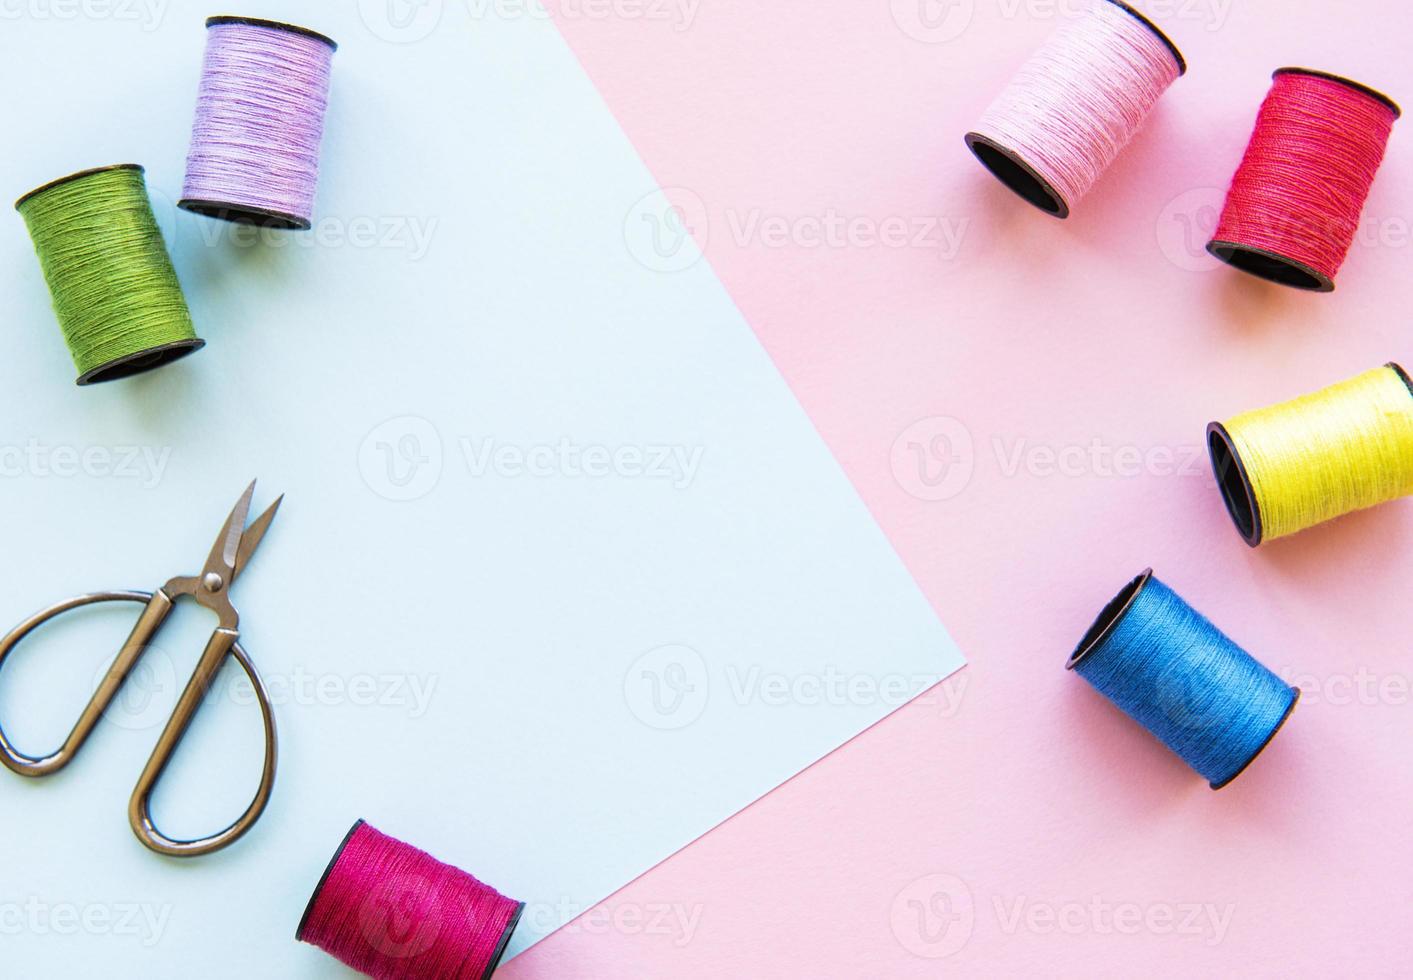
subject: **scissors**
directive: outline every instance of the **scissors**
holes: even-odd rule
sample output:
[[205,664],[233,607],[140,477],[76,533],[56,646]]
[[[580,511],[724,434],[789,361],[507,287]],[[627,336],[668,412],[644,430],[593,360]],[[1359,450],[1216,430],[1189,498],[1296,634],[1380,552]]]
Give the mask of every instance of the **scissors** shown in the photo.
[[[129,804],[129,820],[136,837],[151,850],[165,855],[190,857],[208,854],[232,844],[250,830],[267,807],[275,776],[277,743],[272,709],[266,690],[251,660],[239,643],[238,615],[229,598],[230,585],[243,573],[279,508],[283,495],[247,528],[246,522],[255,486],[253,480],[229,515],[199,575],[174,577],[156,591],[112,591],[81,595],[56,604],[25,620],[0,641],[0,669],[19,642],[42,624],[72,610],[95,603],[125,601],[145,603],[143,612],[62,747],[47,756],[35,757],[17,751],[0,726],[0,762],[21,776],[42,777],[58,772],[74,759],[172,610],[177,599],[186,596],[218,614],[218,624],[138,780]],[[265,747],[262,777],[253,802],[233,824],[213,836],[192,840],[175,840],[156,828],[149,809],[151,796],[228,655],[234,657],[254,687],[264,727]]]

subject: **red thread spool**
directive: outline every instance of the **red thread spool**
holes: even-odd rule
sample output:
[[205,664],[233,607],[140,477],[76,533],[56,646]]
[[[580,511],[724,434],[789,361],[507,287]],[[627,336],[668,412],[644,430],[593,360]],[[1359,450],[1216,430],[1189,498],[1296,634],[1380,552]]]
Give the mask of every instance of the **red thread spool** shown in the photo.
[[352,968],[378,980],[485,980],[496,969],[525,905],[504,896],[467,873],[387,835],[359,820],[345,837],[312,895],[296,934],[296,939],[315,945]]
[[1207,245],[1209,253],[1238,269],[1270,281],[1302,289],[1329,292],[1355,238],[1363,209],[1400,109],[1388,96],[1340,76],[1299,68],[1283,68],[1274,73],[1274,83],[1260,111],[1247,152],[1233,180],[1214,239]]

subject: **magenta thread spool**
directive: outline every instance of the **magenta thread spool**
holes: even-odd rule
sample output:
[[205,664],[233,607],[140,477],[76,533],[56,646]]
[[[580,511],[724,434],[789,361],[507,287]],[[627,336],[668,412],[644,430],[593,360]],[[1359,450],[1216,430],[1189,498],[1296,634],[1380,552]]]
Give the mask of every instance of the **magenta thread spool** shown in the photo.
[[335,41],[303,27],[252,18],[221,16],[207,19],[207,43],[180,207],[206,216],[275,228],[306,230],[311,227]]
[[524,904],[503,895],[471,875],[358,820],[345,837],[314,890],[296,933],[297,940],[314,945],[353,969],[379,980],[485,980],[495,971],[523,912]]

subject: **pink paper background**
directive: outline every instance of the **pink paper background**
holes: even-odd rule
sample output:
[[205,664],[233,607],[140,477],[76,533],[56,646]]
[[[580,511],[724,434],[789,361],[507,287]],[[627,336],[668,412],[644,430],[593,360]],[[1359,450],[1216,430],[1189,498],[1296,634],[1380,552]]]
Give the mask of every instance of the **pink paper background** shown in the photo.
[[[688,215],[710,261],[972,663],[944,692],[907,707],[505,968],[505,977],[929,977],[960,969],[974,974],[1391,975],[1406,971],[1413,872],[1407,829],[1413,793],[1411,664],[1413,507],[1396,503],[1252,553],[1240,542],[1215,493],[1201,446],[1206,422],[1316,388],[1394,359],[1413,362],[1413,134],[1401,123],[1368,209],[1366,230],[1330,297],[1296,293],[1211,266],[1199,252],[1275,67],[1293,63],[1337,71],[1413,101],[1413,12],[1399,2],[1153,0],[1146,4],[1191,62],[1144,131],[1068,223],[1053,220],[1012,197],[974,163],[960,137],[1072,2],[962,0],[930,6],[950,38],[927,40],[917,1],[704,0],[693,21],[556,13],[560,28],[654,174]],[[1112,592],[1147,564],[1246,647],[1306,691],[1301,707],[1269,751],[1231,787],[1217,794],[1062,666],[1075,641]],[[925,238],[915,246],[868,245],[866,232],[893,218]],[[813,218],[859,219],[856,233],[812,247]],[[753,216],[783,218],[796,244],[741,231]],[[931,215],[964,229],[955,253],[925,233]],[[657,908],[676,905],[700,916],[690,931],[653,921]],[[1230,916],[1226,929],[1187,919],[1190,905]],[[932,488],[918,479],[917,444],[927,447]]]

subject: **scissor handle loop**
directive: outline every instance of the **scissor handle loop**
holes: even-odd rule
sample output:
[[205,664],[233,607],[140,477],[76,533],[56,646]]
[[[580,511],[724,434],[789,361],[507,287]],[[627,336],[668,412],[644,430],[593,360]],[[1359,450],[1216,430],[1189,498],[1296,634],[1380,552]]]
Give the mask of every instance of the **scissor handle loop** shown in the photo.
[[[129,818],[133,832],[144,845],[155,852],[174,857],[195,857],[221,850],[243,837],[260,818],[267,806],[272,792],[276,771],[277,741],[272,708],[266,691],[252,661],[237,641],[235,631],[217,628],[167,723],[130,799]],[[245,672],[254,689],[264,725],[265,749],[261,781],[250,804],[238,819],[218,833],[198,839],[180,840],[165,835],[155,825],[150,812],[151,796],[207,693],[210,684],[227,655],[233,656]]]
[[[129,816],[135,834],[144,845],[159,853],[177,856],[197,856],[219,850],[243,836],[263,814],[272,792],[276,769],[277,741],[273,712],[268,694],[250,657],[237,641],[235,631],[217,629],[164,731],[130,801]],[[226,653],[234,657],[251,682],[262,717],[265,741],[262,777],[254,799],[239,819],[222,831],[209,837],[186,841],[166,837],[152,823],[149,804],[152,791],[179,744]],[[92,593],[68,598],[29,617],[0,639],[0,669],[16,646],[37,628],[60,615],[91,604],[114,601],[141,602],[147,607],[63,746],[46,756],[31,756],[16,749],[0,725],[0,763],[22,776],[43,777],[59,771],[74,759],[173,606],[172,598],[162,591],[121,590]]]
[[[35,777],[50,775],[64,768],[77,754],[138,658],[136,653],[127,658],[130,662],[122,663],[125,645],[81,717],[60,748],[44,756],[32,756],[17,750],[0,725],[0,763],[20,775]],[[140,591],[110,591],[81,595],[66,599],[36,613],[19,624],[0,640],[0,669],[17,645],[40,626],[69,611],[95,603],[114,601],[132,601],[147,604],[152,612],[150,617],[160,621],[166,612],[154,603],[154,594]],[[113,678],[113,683],[107,683],[109,675]]]

